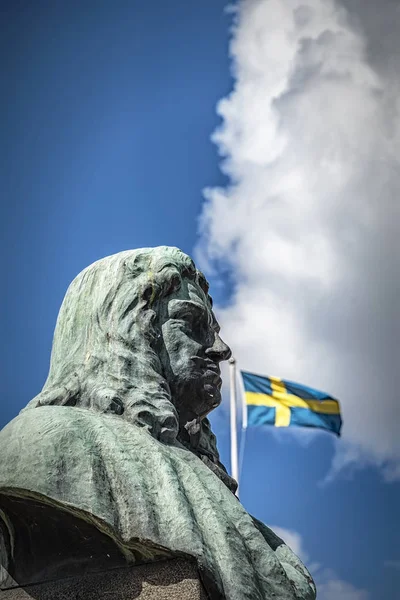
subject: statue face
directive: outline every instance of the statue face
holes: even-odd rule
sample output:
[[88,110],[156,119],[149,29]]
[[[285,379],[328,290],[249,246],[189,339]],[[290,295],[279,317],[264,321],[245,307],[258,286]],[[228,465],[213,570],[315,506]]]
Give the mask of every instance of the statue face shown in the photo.
[[165,376],[171,389],[172,399],[177,409],[182,426],[198,417],[203,417],[221,402],[221,382],[219,362],[229,359],[231,352],[229,348],[219,337],[219,326],[212,311],[208,305],[205,293],[195,282],[184,280],[179,291],[167,298],[163,310],[164,316],[161,328],[163,341],[161,356]]

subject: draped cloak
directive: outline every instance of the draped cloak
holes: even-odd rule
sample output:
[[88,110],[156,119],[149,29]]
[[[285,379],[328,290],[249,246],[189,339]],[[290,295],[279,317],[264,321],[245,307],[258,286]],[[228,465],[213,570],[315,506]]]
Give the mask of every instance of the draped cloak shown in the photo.
[[[28,497],[65,508],[89,521],[112,538],[129,555],[129,549],[142,543],[166,549],[171,553],[188,555],[196,560],[200,571],[206,574],[205,585],[212,580],[220,598],[227,600],[315,600],[315,588],[311,576],[296,555],[267,527],[250,516],[227,486],[194,453],[179,445],[166,445],[153,438],[148,432],[116,416],[97,413],[88,409],[64,406],[44,406],[23,412],[0,431],[0,510],[2,497]],[[211,599],[218,597],[209,589]]]

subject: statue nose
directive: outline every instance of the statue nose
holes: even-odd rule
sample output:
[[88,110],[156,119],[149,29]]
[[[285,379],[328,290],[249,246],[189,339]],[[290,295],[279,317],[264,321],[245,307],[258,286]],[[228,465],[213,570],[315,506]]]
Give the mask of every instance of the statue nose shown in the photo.
[[206,354],[216,362],[219,362],[230,359],[232,353],[230,349],[220,337],[216,332],[213,346],[206,350]]

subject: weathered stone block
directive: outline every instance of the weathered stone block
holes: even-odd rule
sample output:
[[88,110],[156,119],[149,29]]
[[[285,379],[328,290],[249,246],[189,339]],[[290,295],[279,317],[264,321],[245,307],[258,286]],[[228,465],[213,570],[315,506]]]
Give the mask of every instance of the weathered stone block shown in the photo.
[[97,573],[91,573],[85,576],[72,577],[29,586],[0,591],[0,600],[137,600],[207,600],[207,596],[201,583],[195,563],[179,558],[170,560],[128,568],[119,568]]

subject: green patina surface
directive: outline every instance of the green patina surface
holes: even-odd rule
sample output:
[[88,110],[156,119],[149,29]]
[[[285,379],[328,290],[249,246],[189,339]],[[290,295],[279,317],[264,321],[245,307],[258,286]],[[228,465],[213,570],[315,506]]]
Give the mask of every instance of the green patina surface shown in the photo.
[[[236,486],[220,462],[215,439],[205,415],[220,403],[219,363],[229,357],[230,351],[220,337],[205,279],[196,269],[191,259],[175,248],[162,247],[120,253],[92,265],[78,276],[70,286],[59,315],[54,339],[50,372],[43,390],[20,415],[0,432],[0,511],[3,498],[33,498],[40,503],[66,510],[103,532],[117,544],[127,561],[146,560],[181,554],[196,558],[211,597],[229,600],[266,600],[315,599],[315,589],[310,575],[297,557],[271,530],[251,517],[232,492]],[[7,525],[11,540],[9,554],[13,546],[12,523]],[[3,524],[8,516],[3,510]]]

